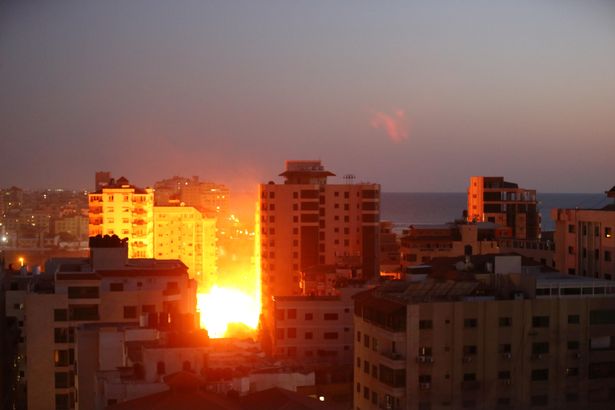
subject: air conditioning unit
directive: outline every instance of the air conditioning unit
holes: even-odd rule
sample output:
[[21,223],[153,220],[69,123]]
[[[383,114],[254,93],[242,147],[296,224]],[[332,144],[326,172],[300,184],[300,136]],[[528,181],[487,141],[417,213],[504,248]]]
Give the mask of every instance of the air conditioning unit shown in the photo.
[[506,353],[502,353],[502,357],[505,359],[510,360],[512,358],[512,354],[509,352],[504,352]]
[[464,358],[462,359],[464,363],[468,363],[472,361],[472,356],[467,355],[462,357]]
[[507,385],[511,385],[511,379],[506,379],[505,381],[504,379],[504,384]]
[[532,354],[532,359],[535,360],[541,360],[543,356],[542,354],[534,354],[533,356]]
[[420,383],[419,386],[420,389],[423,390],[429,390],[431,385],[430,383]]

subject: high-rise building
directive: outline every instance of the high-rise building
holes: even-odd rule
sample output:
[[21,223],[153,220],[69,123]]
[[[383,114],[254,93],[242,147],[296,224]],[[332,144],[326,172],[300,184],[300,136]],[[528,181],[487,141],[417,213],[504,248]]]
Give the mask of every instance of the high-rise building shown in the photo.
[[334,265],[350,267],[365,278],[371,278],[379,275],[379,233],[380,185],[371,183],[353,183],[354,176],[346,178],[347,184],[327,184],[327,178],[335,175],[324,169],[320,161],[286,161],[286,170],[279,175],[285,178],[283,184],[268,183],[259,185],[259,203],[257,209],[257,227],[260,240],[261,275],[264,318],[271,318],[271,297],[300,295],[300,272],[317,265]]
[[126,178],[122,177],[116,181],[111,179],[110,183],[94,193],[88,194],[89,204],[89,236],[106,235],[114,235],[128,239],[129,253],[129,258],[153,258],[154,254],[153,231],[153,216],[154,198],[153,189],[149,188],[142,189],[130,184]]
[[[556,222],[555,241],[555,265],[558,270],[572,274],[603,278],[611,280],[615,279],[615,202],[598,209],[552,209],[552,219]],[[606,192],[608,198],[615,198],[615,186],[610,191]]]
[[210,276],[216,274],[216,219],[205,217],[193,207],[185,206],[154,206],[154,254],[157,259],[179,259],[187,265],[190,275],[203,285]]
[[550,409],[607,408],[612,405],[615,379],[615,289],[610,281],[565,275],[555,272],[542,272],[535,266],[523,266],[519,255],[493,255],[490,260],[479,263],[485,256],[444,260],[440,267],[434,264],[430,272],[417,275],[406,281],[394,281],[355,296],[354,323],[355,340],[354,409],[449,409],[546,408]]
[[518,184],[506,181],[501,177],[472,176],[470,180],[470,185],[468,189],[468,221],[491,222],[510,228],[510,237],[517,239],[536,239],[540,237],[541,229],[540,225],[541,221],[540,214],[537,207],[536,191],[527,189],[519,188]]

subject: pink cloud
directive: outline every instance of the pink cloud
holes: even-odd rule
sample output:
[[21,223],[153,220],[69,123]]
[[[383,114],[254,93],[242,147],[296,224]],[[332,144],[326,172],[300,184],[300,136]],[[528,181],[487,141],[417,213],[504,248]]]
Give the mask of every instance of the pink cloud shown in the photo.
[[407,139],[409,135],[409,124],[404,110],[400,109],[395,109],[391,115],[384,112],[377,112],[373,114],[369,124],[373,127],[372,128],[384,130],[391,141],[399,143]]

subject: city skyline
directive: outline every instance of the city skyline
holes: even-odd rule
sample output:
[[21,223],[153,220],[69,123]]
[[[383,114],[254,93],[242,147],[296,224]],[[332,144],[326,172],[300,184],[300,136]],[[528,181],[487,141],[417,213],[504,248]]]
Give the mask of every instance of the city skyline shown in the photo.
[[12,56],[0,65],[0,84],[5,98],[0,101],[1,149],[0,185],[34,189],[48,187],[91,189],[91,174],[105,168],[145,186],[170,175],[198,175],[226,183],[236,191],[250,191],[280,172],[283,159],[321,159],[340,177],[347,173],[382,185],[383,192],[464,192],[471,175],[504,175],[539,192],[601,192],[610,188],[615,129],[611,112],[615,102],[614,4],[607,2],[517,2],[506,4],[478,1],[461,4],[421,2],[326,4],[319,2],[206,3],[186,2],[170,6],[162,2],[92,3],[65,1],[52,4],[7,2],[0,6],[0,54]]

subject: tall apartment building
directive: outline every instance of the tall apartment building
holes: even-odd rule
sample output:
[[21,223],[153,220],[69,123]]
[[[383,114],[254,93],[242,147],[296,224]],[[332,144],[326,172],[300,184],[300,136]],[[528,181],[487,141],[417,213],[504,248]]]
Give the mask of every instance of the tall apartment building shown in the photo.
[[[557,269],[572,274],[602,278],[611,280],[615,279],[615,202],[600,209],[552,209],[552,219],[556,222],[555,240],[555,264]],[[610,191],[606,192],[608,198],[615,198],[615,186]]]
[[492,222],[504,226],[509,227],[511,231],[509,236],[516,239],[536,239],[540,237],[541,229],[540,225],[541,221],[540,214],[537,207],[536,191],[520,188],[518,184],[506,181],[501,177],[472,176],[470,180],[470,184],[468,188],[468,221]]
[[[80,386],[91,390],[94,375],[83,371],[77,372],[75,336],[84,325],[108,323],[117,324],[138,324],[143,315],[151,316],[156,315],[158,323],[172,323],[195,319],[196,293],[196,282],[188,277],[186,266],[178,260],[128,259],[128,245],[117,237],[105,238],[91,238],[91,258],[76,258],[59,261],[54,271],[45,273],[49,285],[45,287],[31,287],[25,294],[23,299],[25,339],[25,357],[26,369],[24,378],[27,384],[27,409],[64,409],[93,408],[93,398],[90,394],[79,395]],[[82,351],[81,361],[89,360],[87,353]],[[79,363],[81,370],[85,363]]]
[[615,392],[615,289],[609,281],[565,275],[555,272],[541,272],[534,267],[521,266],[521,256],[495,256],[481,272],[474,268],[474,260],[459,259],[456,269],[448,262],[428,275],[418,275],[407,281],[392,282],[355,296],[355,386],[354,409],[446,409],[457,408],[490,409],[502,408],[513,409],[540,408],[549,409],[610,408]]
[[186,206],[154,206],[154,254],[157,259],[178,259],[187,265],[190,275],[201,283],[216,273],[216,219],[204,217],[199,211],[192,207]]
[[271,302],[273,296],[285,296],[300,295],[300,272],[318,265],[328,265],[349,266],[361,271],[364,279],[379,276],[379,226],[380,188],[378,184],[367,183],[327,184],[327,178],[335,175],[324,169],[320,161],[286,161],[286,170],[279,175],[285,178],[283,184],[268,183],[259,185],[259,203],[257,209],[257,226],[260,242],[261,275],[264,318],[272,318]]
[[89,236],[106,235],[116,235],[122,238],[128,238],[129,258],[154,258],[153,227],[153,210],[154,198],[153,189],[149,188],[142,189],[130,184],[126,178],[122,177],[116,181],[112,179],[108,184],[95,192],[88,194],[89,204]]

